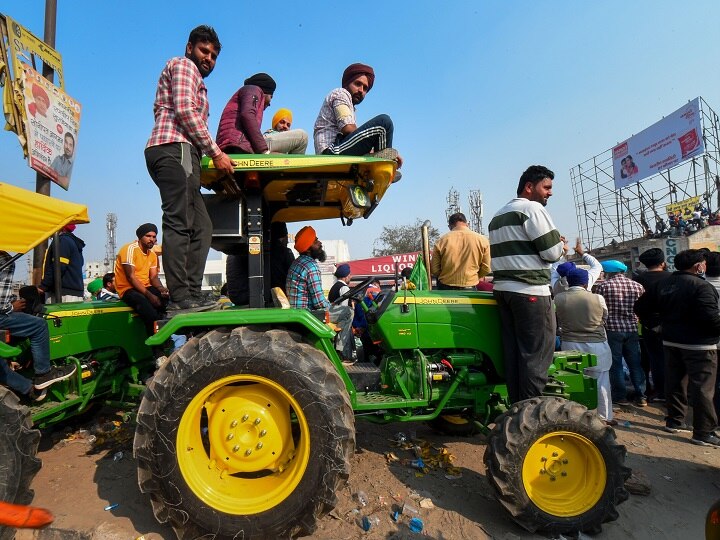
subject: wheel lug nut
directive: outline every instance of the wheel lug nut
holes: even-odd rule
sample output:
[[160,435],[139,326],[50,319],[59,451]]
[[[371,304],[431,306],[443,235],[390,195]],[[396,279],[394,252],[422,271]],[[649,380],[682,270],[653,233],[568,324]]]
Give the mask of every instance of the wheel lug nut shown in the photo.
[[542,458],[541,456],[541,462],[546,462],[547,460],[547,458],[543,456]]
[[247,449],[245,452],[245,456],[250,456],[252,452],[252,450],[251,449]]
[[557,479],[553,476],[551,476],[550,479],[551,481],[555,481]]
[[233,439],[234,435],[233,433],[229,433],[227,436],[227,439],[228,441]]
[[235,418],[231,423],[230,427],[233,428],[235,428],[238,424],[238,422]]
[[248,420],[249,416],[248,414],[244,414],[242,418],[242,422],[244,422]]
[[561,471],[561,476],[566,477],[567,475],[567,473],[563,471],[562,473]]
[[232,450],[232,451],[236,453],[237,452],[238,452],[240,448],[239,445],[235,445]]
[[552,455],[552,457],[558,457],[558,453],[557,452],[553,452]]
[[267,430],[263,429],[259,434],[260,437],[264,437],[267,433]]
[[541,469],[540,472],[541,476],[543,474],[546,474],[546,471],[543,469]]
[[263,447],[263,443],[262,442],[258,442],[256,446],[256,449],[259,450]]
[[260,424],[261,420],[260,418],[256,418],[254,422],[254,425],[256,425]]
[[562,462],[564,464],[568,464],[568,460],[567,459],[563,459]]

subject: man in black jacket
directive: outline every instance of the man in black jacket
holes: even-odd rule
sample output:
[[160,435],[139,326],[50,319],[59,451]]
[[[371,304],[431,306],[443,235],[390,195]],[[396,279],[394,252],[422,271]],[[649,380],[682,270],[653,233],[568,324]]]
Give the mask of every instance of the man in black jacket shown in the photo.
[[655,312],[660,314],[666,373],[665,389],[667,404],[666,431],[674,433],[691,430],[684,424],[688,403],[693,407],[692,443],[707,446],[720,446],[720,438],[713,432],[718,423],[713,404],[714,386],[717,368],[717,344],[720,339],[720,314],[718,310],[718,291],[702,277],[706,269],[704,253],[699,250],[690,249],[678,253],[674,262],[677,271],[667,278],[654,284],[635,304],[635,312],[642,319],[650,318]]
[[61,282],[61,298],[56,298],[55,293],[55,252],[54,241],[50,245],[45,255],[43,276],[39,289],[48,295],[51,302],[56,303],[64,302],[83,301],[84,284],[83,279],[83,271],[84,261],[82,252],[85,246],[84,241],[74,235],[75,224],[67,224],[58,235],[59,249],[59,258]]

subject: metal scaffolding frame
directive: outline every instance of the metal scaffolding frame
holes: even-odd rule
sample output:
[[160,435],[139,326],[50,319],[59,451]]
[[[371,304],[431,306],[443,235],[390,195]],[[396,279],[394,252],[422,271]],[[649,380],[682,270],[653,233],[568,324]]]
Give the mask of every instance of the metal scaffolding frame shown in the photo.
[[705,153],[627,187],[616,189],[614,185],[611,148],[577,165],[570,170],[570,175],[579,233],[586,245],[591,249],[646,236],[654,231],[658,220],[666,218],[665,206],[696,196],[712,211],[720,210],[720,121],[716,112],[700,97],[700,110]]

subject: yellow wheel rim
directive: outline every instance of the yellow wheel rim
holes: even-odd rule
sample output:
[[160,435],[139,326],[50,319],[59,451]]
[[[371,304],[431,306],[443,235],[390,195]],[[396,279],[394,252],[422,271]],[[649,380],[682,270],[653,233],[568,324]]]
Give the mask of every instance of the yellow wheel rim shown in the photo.
[[201,390],[188,405],[182,416],[178,427],[176,452],[180,471],[193,493],[208,506],[228,514],[239,515],[255,514],[274,508],[287,498],[298,486],[308,466],[310,451],[309,425],[298,403],[286,389],[270,379],[253,375],[235,375],[215,381]]
[[546,434],[533,443],[525,457],[522,468],[523,485],[530,500],[541,510],[554,516],[563,517],[571,517],[579,515],[589,510],[597,504],[605,489],[607,472],[605,462],[598,448],[588,438],[576,433],[559,431]]

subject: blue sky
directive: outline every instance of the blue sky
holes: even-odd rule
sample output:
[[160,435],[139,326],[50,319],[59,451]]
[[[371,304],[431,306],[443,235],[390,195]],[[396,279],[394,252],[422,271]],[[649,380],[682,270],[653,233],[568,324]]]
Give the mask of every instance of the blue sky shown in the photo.
[[[211,24],[224,44],[214,72],[206,80],[211,104],[210,131],[214,135],[223,105],[249,75],[261,71],[269,72],[279,83],[271,107],[265,111],[265,125],[280,106],[294,111],[294,125],[310,132],[324,95],[338,85],[344,67],[357,60],[374,66],[376,85],[356,111],[360,123],[379,113],[388,113],[395,122],[395,146],[405,158],[402,181],[392,186],[371,218],[343,228],[338,219],[314,223],[320,239],[346,239],[352,258],[368,257],[383,225],[409,224],[422,217],[445,231],[446,196],[451,185],[461,193],[461,205],[468,214],[467,195],[471,188],[483,191],[485,222],[514,195],[519,176],[529,164],[544,164],[556,172],[554,195],[547,206],[562,234],[573,239],[578,231],[569,173],[570,168],[638,132],[699,95],[716,111],[720,110],[719,33],[720,1],[559,2],[399,1],[376,5],[321,2],[166,2],[59,0],[56,47],[63,56],[67,92],[84,106],[70,192],[53,185],[52,196],[88,205],[92,222],[76,231],[86,242],[85,261],[103,259],[105,248],[105,214],[118,214],[118,244],[133,240],[136,225],[148,221],[161,222],[160,197],[146,170],[142,151],[153,124],[152,105],[157,79],[167,59],[183,54],[189,31],[198,24]],[[0,132],[0,181],[34,190],[35,174],[26,164],[15,135]],[[0,0],[0,9],[42,38],[44,0]],[[290,223],[291,233],[301,227]]]

